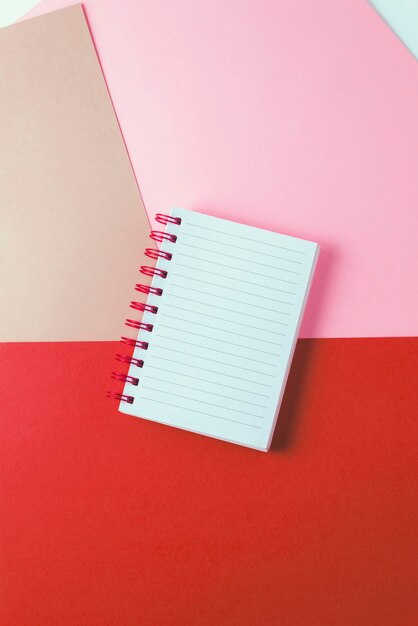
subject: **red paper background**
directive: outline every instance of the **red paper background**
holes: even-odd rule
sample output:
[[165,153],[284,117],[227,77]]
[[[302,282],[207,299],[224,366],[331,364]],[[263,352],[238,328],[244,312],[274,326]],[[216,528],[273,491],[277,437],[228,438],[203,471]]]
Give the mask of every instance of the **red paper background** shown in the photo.
[[283,626],[407,626],[417,623],[418,544],[417,533],[417,417],[418,339],[299,340],[272,450],[265,454],[117,413],[117,404],[105,398],[117,343],[5,344],[0,346],[2,375],[1,384],[1,626],[234,625],[279,624]]

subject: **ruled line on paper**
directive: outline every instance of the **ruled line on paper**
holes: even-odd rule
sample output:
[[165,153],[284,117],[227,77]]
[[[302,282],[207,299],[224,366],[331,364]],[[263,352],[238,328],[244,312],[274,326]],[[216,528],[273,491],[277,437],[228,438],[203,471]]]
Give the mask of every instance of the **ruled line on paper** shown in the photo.
[[[187,342],[182,339],[181,343],[202,349],[213,351],[220,354],[226,354],[232,357],[244,359],[248,358],[244,355],[239,355],[228,352],[218,350],[217,348],[213,348],[201,345],[202,344],[196,344],[192,342]],[[262,364],[268,366],[273,367],[276,365],[251,358],[251,361]],[[164,336],[160,332],[159,337],[164,339],[175,340],[171,337]],[[281,355],[273,355],[278,357]]]
[[[251,346],[243,346],[242,343],[230,342],[220,338],[217,338],[200,333],[196,333],[187,329],[184,329],[163,324],[160,323],[159,326],[185,333],[194,335],[212,341],[216,341],[226,344],[249,349],[276,357],[280,357],[280,355],[275,353],[268,352],[264,350],[254,348]],[[253,339],[253,337],[247,337],[247,339]],[[278,346],[282,346],[282,344],[274,344]],[[164,335],[159,335],[162,337]]]
[[[267,398],[270,396],[267,394],[261,394],[257,392],[245,390],[238,387],[233,386],[224,384],[217,381],[212,381],[206,378],[202,378],[189,375],[191,374],[184,374],[181,372],[176,372],[172,370],[148,364],[148,368],[150,368],[176,375],[184,375],[187,380],[192,379],[207,383],[208,384],[212,384],[218,387],[222,387],[248,394]],[[195,368],[198,369],[202,369],[207,372],[211,371],[219,375],[219,373],[212,370],[207,370],[207,368]],[[241,379],[234,377],[238,380],[243,380],[248,383],[252,383],[255,381],[249,381],[245,379]]]
[[[303,262],[299,261],[295,261],[285,258],[274,255],[270,253],[257,251],[258,250],[251,250],[247,248],[233,244],[223,242],[200,236],[189,233],[182,231],[181,234],[182,237],[186,236],[204,240],[210,242],[214,243],[217,245],[221,245],[236,249],[243,250],[248,254],[248,253],[265,256],[279,260],[282,260],[287,262],[291,262],[303,265]],[[211,251],[216,254],[216,250]],[[291,272],[297,274],[297,272]]]
[[296,250],[281,246],[276,246],[278,245],[259,241],[252,238],[246,237],[232,233],[226,232],[227,231],[222,231],[205,226],[199,225],[192,222],[184,222],[185,225],[187,225],[222,234],[250,241],[252,241],[261,245],[267,245],[276,248],[282,249],[296,253],[306,255],[303,251]]
[[[234,299],[218,294],[200,290],[183,285],[180,285],[171,281],[170,281],[169,285],[171,285],[185,289],[188,291],[194,291],[200,293],[204,293],[205,295],[212,296],[220,297],[224,300],[226,299],[233,302],[250,306],[254,306],[261,310],[267,310],[277,312],[277,310],[264,307],[258,304],[250,302],[246,302]],[[271,301],[289,305],[292,306],[294,304],[283,301],[274,299],[272,300],[269,298],[262,296],[257,295],[259,294],[254,294],[240,290],[241,292],[256,298],[262,297]],[[282,292],[285,293],[291,293],[289,292]],[[268,287],[265,288],[268,289]]]
[[[212,283],[206,280],[202,280],[201,278],[193,278],[193,276],[187,276],[184,274],[180,274],[177,272],[170,272],[170,276],[179,276],[182,278],[187,278],[187,280],[196,280],[200,283],[204,283],[207,285],[211,285],[214,287],[222,287],[222,289],[227,289],[230,291],[238,291],[241,293],[245,293],[250,296],[255,296],[259,298],[263,298],[266,297],[255,293],[252,293],[224,285],[220,285],[217,283]],[[217,276],[221,276],[221,278],[228,278],[234,281],[238,281],[240,283],[244,283],[247,285],[252,285],[261,289],[269,289],[273,291],[282,291],[276,287],[272,287],[269,285],[261,285],[258,283],[253,283],[250,281],[243,278],[235,278],[235,276],[222,276],[221,274],[217,274]]]
[[[229,279],[235,282],[240,282],[260,288],[264,293],[272,290],[282,292],[283,290],[277,288],[273,288],[269,285],[262,285],[243,279],[216,273],[209,270],[198,270],[205,274],[210,274],[225,279]],[[257,293],[247,292],[243,290],[229,287],[230,286],[223,286],[205,281],[201,279],[196,279],[200,282],[204,282],[209,285],[220,287],[233,291],[238,291],[256,298],[266,299],[273,302],[277,302],[287,304],[293,304],[281,300],[273,299],[269,296],[264,295],[261,293]],[[170,276],[179,276],[184,278],[191,279],[191,277],[175,272],[170,272]],[[180,266],[191,269],[189,266],[177,263],[175,267]],[[185,287],[182,285],[178,285],[176,286]]]
[[[237,402],[241,402],[250,406],[254,406],[260,408],[266,408],[266,405],[261,405],[249,402],[249,401],[227,396],[223,394],[219,394],[214,392],[205,390],[195,386],[184,385],[183,383],[173,382],[159,378],[148,375],[146,380],[150,379],[155,380],[159,382],[163,382],[165,384],[170,384],[176,387],[181,387],[195,391],[208,394]],[[198,401],[200,402],[200,398]]]
[[[192,357],[201,359],[205,361],[208,361],[216,363],[220,365],[224,365],[232,367],[237,368],[236,364],[224,362],[225,361],[220,361],[216,359],[212,359],[198,355],[191,354],[183,351],[167,347],[167,346],[155,344],[155,346],[161,349],[164,349],[181,354],[188,357]],[[239,367],[240,371],[246,371],[274,378],[274,375],[265,373],[266,372],[260,372],[256,370],[242,367]],[[158,358],[155,354],[155,358]]]
[[[234,276],[229,276],[225,274],[220,274],[211,270],[193,267],[188,264],[183,264],[176,261],[176,267],[179,266],[184,267],[202,272],[206,274],[209,274],[223,278],[231,279],[233,281],[243,282],[247,284],[253,285],[259,287],[264,290],[268,289],[269,290],[271,289],[270,285],[265,285],[251,282],[246,279],[238,278]],[[212,264],[212,261],[205,261],[211,264]],[[235,268],[239,271],[243,271],[238,268]],[[259,275],[265,278],[268,278],[263,275]]]
[[[246,292],[240,289],[232,288],[228,286],[222,286],[216,283],[212,283],[201,278],[195,278],[181,274],[177,272],[171,271],[169,276],[177,276],[185,278],[189,280],[193,280],[220,288],[221,287],[228,290],[241,292],[254,297],[264,297],[259,294],[249,293],[251,292]],[[226,276],[223,278],[229,278],[235,282],[243,282],[249,285],[253,285],[264,290],[267,289],[274,291],[281,291],[280,289],[269,286],[253,283],[244,279],[240,279]]]
[[[177,320],[189,324],[193,324],[211,329],[246,338],[249,339],[249,333],[244,334],[235,332],[228,329],[222,328],[219,326],[213,326],[197,322],[190,320],[186,320],[183,318],[170,315],[163,313],[161,315],[168,318]],[[270,345],[272,345],[272,340],[261,339],[251,334],[250,338]],[[177,330],[177,327],[168,327],[171,328]],[[282,344],[276,344],[274,345],[282,346]],[[163,326],[161,323],[158,325]],[[258,330],[257,328],[254,330]]]
[[[279,259],[282,261],[287,261],[287,259],[283,259],[277,256],[272,256],[264,252],[257,252],[254,250],[246,250],[247,254],[250,252],[253,254],[261,254],[269,257],[272,259]],[[281,272],[287,272],[290,274],[295,274],[296,276],[300,276],[300,272],[296,272],[293,270],[288,270],[283,267],[275,267],[274,269],[278,270]],[[238,248],[241,250],[245,250],[245,248],[241,248],[238,246],[232,246],[227,243],[221,245],[229,247]],[[219,253],[218,250],[206,250],[207,252],[211,252],[211,254],[224,254],[223,252]],[[251,263],[255,263],[252,258],[247,262]],[[182,241],[182,245],[185,246],[190,245]],[[221,243],[220,241],[214,241],[216,244]],[[207,239],[207,241],[213,241],[212,239]],[[200,239],[204,239],[204,237],[200,237]],[[191,238],[195,235],[190,235]],[[206,248],[201,248],[202,251]]]
[[[177,252],[176,256],[183,256],[197,260],[214,265],[218,265],[225,268],[225,267],[239,271],[245,271],[246,274],[250,274],[263,277],[269,280],[278,280],[283,282],[282,279],[275,276],[271,276],[264,273],[255,272],[247,269],[243,270],[239,267],[237,267],[230,265],[225,265],[225,263],[222,263],[196,256],[187,254],[183,252]],[[181,264],[176,261],[176,265],[182,265],[190,268],[190,264]],[[203,269],[200,271],[208,271]],[[196,269],[201,269],[200,267]]]
[[[201,399],[197,400],[197,399],[182,395],[183,394],[178,394],[151,387],[147,385],[143,385],[143,388],[148,389],[152,391],[156,391],[160,393],[164,393],[171,396],[181,398],[204,404],[208,406],[213,406],[217,408],[234,412],[242,415],[246,415],[260,419],[264,420],[264,416],[257,415],[253,413],[246,412],[239,409],[235,409],[215,403],[210,403],[205,401]],[[189,408],[188,410],[194,410]]]
[[[257,429],[262,429],[262,427],[254,424],[250,424],[236,420],[231,419],[211,414],[197,410],[193,410],[192,412],[208,416],[209,417],[213,417],[221,420],[235,423]],[[142,395],[141,398],[154,402],[181,409],[191,411],[190,407],[186,407],[162,401],[155,398],[151,398]]]
[[[213,296],[220,297],[224,300],[227,300],[233,302],[250,306],[255,306],[259,309],[271,311],[275,313],[280,313],[286,315],[291,315],[290,313],[279,311],[276,309],[270,309],[257,305],[253,303],[249,302],[238,301],[234,299],[227,296],[223,296],[218,294],[200,290],[193,289],[188,286],[175,283],[174,284],[171,280],[170,284],[176,287],[184,289],[187,291],[191,290],[196,292],[203,293],[208,296]],[[267,299],[273,302],[288,304],[288,303],[273,299],[269,299],[267,296],[263,296],[228,287],[219,285],[215,285],[219,288],[225,289],[228,291],[238,291],[241,293],[252,296],[254,298],[260,298]],[[204,283],[210,285],[215,286],[214,284],[200,279],[193,279],[200,283]],[[177,273],[176,276],[187,278]]]
[[[299,265],[303,265],[305,263],[303,261],[299,261],[285,257],[273,255],[269,253],[265,252],[261,252],[257,250],[250,250],[241,246],[237,246],[233,244],[199,236],[191,234],[192,233],[182,232],[182,236],[187,236],[205,240],[216,244],[224,245],[230,248],[230,247],[241,250],[245,250],[248,254],[249,253],[257,255],[259,254],[282,261]],[[214,249],[213,252],[215,254],[218,252]],[[248,259],[248,262],[251,262],[251,259]],[[292,273],[297,273],[296,271]]]
[[[274,269],[278,270],[280,269],[275,267],[270,264],[266,264],[258,262],[253,260],[249,261],[242,257],[238,257],[217,251],[216,254],[232,258],[252,264],[260,265]],[[200,246],[196,246],[182,242],[182,245],[196,249],[202,251],[213,253],[214,251],[203,248]],[[278,279],[284,282],[291,284],[296,285],[298,283],[293,282],[283,279]]]
[[[195,365],[192,365],[189,363],[180,362],[174,359],[169,359],[156,355],[150,355],[150,357],[162,360],[165,362],[169,362],[173,363],[194,369],[205,371],[219,375],[219,370],[212,370],[205,367],[199,367]],[[272,386],[265,383],[261,383],[257,381],[252,380],[250,384],[256,384],[260,386],[267,387],[271,390]],[[228,374],[228,379],[234,378],[233,379],[242,381],[247,383],[249,382],[247,379]],[[269,377],[273,377],[271,375],[243,368],[240,368],[240,370],[247,371]],[[232,365],[216,361],[216,363],[224,365]],[[148,367],[155,367],[157,366],[148,365]],[[171,351],[179,352],[175,350]],[[205,359],[208,361],[211,359]],[[189,356],[194,356],[192,355],[186,355]]]
[[[267,321],[271,323],[279,324],[283,326],[288,326],[288,324],[274,320],[272,320],[265,318],[261,318],[258,316],[246,313],[239,311],[232,311],[228,309],[214,305],[212,305],[198,301],[183,297],[181,297],[182,300],[186,300],[207,306],[213,306],[211,307],[222,309],[235,314],[244,315],[248,317],[254,318],[258,320]],[[205,316],[210,317],[215,317],[210,315],[200,312],[177,306],[167,302],[166,301],[165,306],[191,312],[191,313]],[[243,323],[233,320],[225,320],[231,323],[235,323],[239,325],[243,326]],[[226,319],[224,318],[217,318],[220,319]],[[173,295],[170,297],[174,297]]]

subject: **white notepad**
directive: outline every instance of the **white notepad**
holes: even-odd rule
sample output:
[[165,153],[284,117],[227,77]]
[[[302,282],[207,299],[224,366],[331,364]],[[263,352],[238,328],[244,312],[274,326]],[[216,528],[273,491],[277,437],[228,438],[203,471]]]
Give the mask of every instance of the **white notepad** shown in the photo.
[[262,450],[269,449],[319,250],[319,244],[182,209],[173,209],[169,215],[179,223],[168,222],[164,235],[176,241],[163,239],[159,253],[172,258],[159,258],[157,264],[152,286],[157,291],[142,299],[152,309],[144,312],[142,322],[151,326],[140,330],[137,339],[143,346],[135,349],[123,398],[119,408],[121,412]]

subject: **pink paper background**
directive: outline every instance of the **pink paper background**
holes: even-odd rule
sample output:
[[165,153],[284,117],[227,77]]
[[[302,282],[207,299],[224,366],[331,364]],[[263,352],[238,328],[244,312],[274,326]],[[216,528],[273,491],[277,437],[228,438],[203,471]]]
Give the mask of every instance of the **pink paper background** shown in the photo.
[[[418,64],[365,0],[279,1],[220,0],[202,1],[87,0],[84,4],[98,52],[148,212],[164,211],[174,204],[320,242],[322,251],[302,331],[304,337],[416,335],[418,330],[418,274],[417,251],[418,217]],[[29,15],[34,15],[72,4],[64,0],[44,0]]]

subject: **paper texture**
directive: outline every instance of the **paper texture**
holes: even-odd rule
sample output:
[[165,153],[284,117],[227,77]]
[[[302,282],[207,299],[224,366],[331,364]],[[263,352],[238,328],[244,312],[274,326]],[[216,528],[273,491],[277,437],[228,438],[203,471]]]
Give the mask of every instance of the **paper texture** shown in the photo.
[[[418,336],[418,290],[410,287],[418,282],[416,235],[418,228],[418,187],[417,164],[418,128],[418,64],[366,1],[272,2],[236,2],[197,0],[193,2],[85,0],[84,5],[95,39],[106,78],[142,192],[150,212],[178,203],[199,211],[315,241],[321,236],[321,254],[300,337]],[[391,14],[404,12],[408,2],[411,34],[418,22],[414,0],[380,0],[375,4],[395,28],[386,8],[393,6]],[[58,7],[68,0],[43,0],[34,10],[38,14]]]
[[6,26],[13,23],[16,20],[22,16],[31,9],[38,3],[38,0],[2,0],[0,4],[0,27]]
[[369,0],[382,17],[418,60],[418,0]]
[[315,243],[181,209],[173,209],[172,215],[182,220],[180,225],[169,224],[166,231],[177,236],[176,242],[163,241],[162,249],[172,254],[172,260],[159,259],[157,267],[167,272],[167,277],[155,276],[152,285],[162,290],[162,295],[150,295],[148,304],[158,307],[158,312],[145,312],[143,321],[153,325],[152,330],[141,330],[137,339],[148,343],[148,349],[136,349],[134,356],[144,362],[143,367],[131,366],[129,374],[139,380],[139,384],[126,384],[124,393],[135,398],[132,404],[121,402],[121,411],[260,449],[268,449],[287,377],[319,249]]
[[137,277],[137,272],[148,237],[149,226],[140,195],[102,74],[81,6],[72,7],[6,27],[0,31],[0,188],[1,210],[0,249],[0,287],[2,298],[0,313],[0,341],[114,340],[119,337],[128,305],[127,298]]

